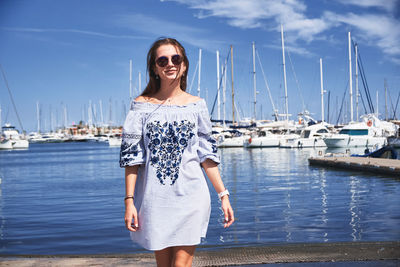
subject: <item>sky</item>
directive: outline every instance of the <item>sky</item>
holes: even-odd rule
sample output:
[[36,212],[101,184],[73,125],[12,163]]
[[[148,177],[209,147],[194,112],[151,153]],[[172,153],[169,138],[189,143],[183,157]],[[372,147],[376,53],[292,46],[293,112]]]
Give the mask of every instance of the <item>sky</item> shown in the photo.
[[[20,118],[21,126],[16,115],[4,78],[0,77],[1,124],[8,122],[28,132],[38,130],[38,106],[41,131],[48,131],[57,127],[89,120],[88,111],[91,106],[92,122],[121,125],[129,108],[130,97],[136,96],[144,89],[146,82],[146,54],[152,43],[160,37],[174,37],[185,47],[190,63],[189,69],[188,92],[198,95],[198,79],[199,49],[202,51],[200,75],[200,96],[206,99],[211,113],[217,92],[217,49],[220,54],[220,67],[227,59],[226,118],[232,119],[231,101],[232,82],[230,45],[233,49],[233,76],[236,108],[241,119],[254,117],[254,92],[252,42],[256,49],[256,88],[257,92],[256,119],[273,119],[272,100],[279,113],[284,113],[284,86],[280,24],[284,30],[288,101],[288,108],[292,119],[296,120],[299,112],[308,110],[316,120],[321,120],[321,100],[320,59],[322,59],[325,111],[325,120],[335,124],[341,108],[341,120],[350,120],[348,31],[357,44],[372,102],[376,110],[376,104],[381,118],[385,118],[385,79],[387,90],[388,115],[392,118],[400,90],[400,3],[396,0],[216,0],[135,0],[0,0],[0,62]],[[352,51],[352,72],[354,103],[354,118],[356,118],[355,89],[355,55]],[[133,93],[130,92],[129,64],[132,59],[132,79]],[[359,89],[366,102],[363,84],[359,75]],[[359,99],[359,115],[366,111]],[[218,118],[216,105],[212,117]],[[271,98],[266,87],[266,82],[269,86]],[[139,74],[142,85],[139,89]],[[398,106],[396,116],[400,116]]]

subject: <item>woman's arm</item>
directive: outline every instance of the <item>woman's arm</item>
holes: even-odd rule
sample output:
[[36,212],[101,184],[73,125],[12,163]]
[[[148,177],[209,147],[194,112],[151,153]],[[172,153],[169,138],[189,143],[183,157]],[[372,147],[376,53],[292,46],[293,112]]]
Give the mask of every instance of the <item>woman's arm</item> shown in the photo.
[[[138,220],[137,211],[134,205],[133,198],[126,198],[125,201],[125,220],[126,228],[130,231],[136,231],[138,227]],[[125,192],[126,192],[125,196],[134,196],[135,187],[137,176],[139,165],[135,165],[133,166],[129,166],[125,167]],[[132,219],[133,217],[134,226],[132,226]]]
[[[217,193],[222,193],[225,189],[224,185],[219,172],[218,167],[216,163],[210,159],[206,159],[201,165],[205,171],[213,186]],[[221,206],[224,213],[225,218],[224,227],[225,228],[229,227],[234,221],[234,215],[233,210],[230,203],[228,194],[226,195],[221,198]]]

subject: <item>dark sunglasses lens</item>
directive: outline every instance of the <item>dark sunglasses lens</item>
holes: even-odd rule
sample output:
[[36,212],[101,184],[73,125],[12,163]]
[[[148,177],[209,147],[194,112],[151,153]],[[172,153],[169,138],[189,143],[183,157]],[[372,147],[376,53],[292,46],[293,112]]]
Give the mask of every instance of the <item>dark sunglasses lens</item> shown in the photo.
[[168,63],[168,58],[163,56],[164,57],[160,57],[156,60],[156,64],[161,67],[165,67]]
[[182,57],[179,55],[175,55],[173,56],[172,56],[171,60],[174,65],[177,65],[181,64],[182,60]]

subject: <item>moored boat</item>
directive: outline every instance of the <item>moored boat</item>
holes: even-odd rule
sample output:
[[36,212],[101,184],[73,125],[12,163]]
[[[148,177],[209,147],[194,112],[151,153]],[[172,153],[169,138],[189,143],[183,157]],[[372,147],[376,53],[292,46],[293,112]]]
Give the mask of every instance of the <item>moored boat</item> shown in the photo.
[[350,123],[342,128],[338,134],[333,134],[324,138],[323,140],[328,148],[337,147],[381,147],[387,143],[387,137],[394,134],[396,130],[396,126],[392,123],[382,121],[373,115],[369,114],[369,115],[362,116],[363,122],[354,122]]
[[29,148],[29,142],[22,136],[19,133],[15,128],[15,127],[11,125],[8,123],[6,123],[2,128],[3,135],[5,140],[9,140],[11,142],[12,148],[13,149],[25,149]]

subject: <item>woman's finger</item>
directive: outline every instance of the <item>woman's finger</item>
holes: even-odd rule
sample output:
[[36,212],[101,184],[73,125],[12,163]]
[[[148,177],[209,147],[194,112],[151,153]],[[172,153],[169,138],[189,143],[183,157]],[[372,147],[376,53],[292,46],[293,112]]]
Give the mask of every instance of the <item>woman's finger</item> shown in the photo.
[[135,211],[133,215],[134,223],[134,227],[137,229],[139,227],[138,222],[138,217],[136,212]]
[[228,207],[225,212],[224,210],[225,217],[225,221],[224,228],[226,228],[230,226],[234,222],[234,218],[233,211],[231,207]]
[[129,218],[129,217],[125,219],[126,228],[130,231],[135,232],[136,230],[136,229],[132,227],[132,218]]

